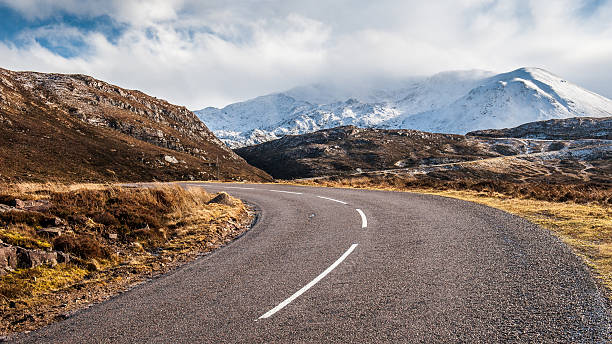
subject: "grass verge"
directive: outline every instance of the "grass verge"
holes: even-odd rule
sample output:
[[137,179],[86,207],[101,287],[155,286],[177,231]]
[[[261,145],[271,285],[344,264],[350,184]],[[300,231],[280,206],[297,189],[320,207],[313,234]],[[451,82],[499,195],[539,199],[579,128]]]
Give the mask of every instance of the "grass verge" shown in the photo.
[[0,335],[34,329],[67,316],[72,312],[94,302],[101,301],[143,280],[168,271],[176,266],[227,243],[247,229],[251,219],[250,212],[242,202],[228,196],[214,199],[217,195],[207,193],[201,188],[184,188],[174,185],[151,185],[147,188],[131,188],[108,185],[15,184],[0,186],[0,248],[16,248],[42,254],[60,252],[71,256],[68,262],[49,262],[31,267],[12,268],[4,266],[0,274]]

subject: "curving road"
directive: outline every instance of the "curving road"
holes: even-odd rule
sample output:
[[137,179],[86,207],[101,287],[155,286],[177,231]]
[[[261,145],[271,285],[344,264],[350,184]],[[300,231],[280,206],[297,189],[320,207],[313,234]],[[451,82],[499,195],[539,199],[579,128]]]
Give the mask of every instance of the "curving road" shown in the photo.
[[545,230],[507,213],[472,203],[434,196],[392,192],[271,185],[201,184],[211,191],[225,191],[256,206],[261,213],[257,224],[240,239],[171,273],[81,312],[66,320],[19,338],[23,342],[48,343],[175,343],[198,342],[216,343],[363,342],[452,342],[547,342],[596,343],[609,341],[611,328],[607,304],[583,263],[564,245]]

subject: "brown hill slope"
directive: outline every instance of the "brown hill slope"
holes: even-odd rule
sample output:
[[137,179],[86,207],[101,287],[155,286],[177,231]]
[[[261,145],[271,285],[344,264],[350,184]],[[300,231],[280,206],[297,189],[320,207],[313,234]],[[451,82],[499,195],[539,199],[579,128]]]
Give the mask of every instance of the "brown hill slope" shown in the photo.
[[560,150],[581,147],[593,144],[592,140],[559,142],[559,141],[536,141],[517,139],[501,139],[470,137],[459,135],[429,133],[412,130],[390,130],[357,128],[353,126],[345,126],[302,135],[288,136],[254,146],[240,148],[235,151],[253,165],[264,170],[276,178],[289,179],[353,173],[367,171],[417,167],[456,163],[481,159]]
[[248,164],[219,141],[195,115],[184,107],[176,106],[138,91],[128,90],[82,75],[49,74],[29,72],[15,72],[0,68],[0,181],[140,181],[163,180],[214,179],[217,173],[216,162],[218,158],[220,177],[226,179],[270,180],[270,176]]

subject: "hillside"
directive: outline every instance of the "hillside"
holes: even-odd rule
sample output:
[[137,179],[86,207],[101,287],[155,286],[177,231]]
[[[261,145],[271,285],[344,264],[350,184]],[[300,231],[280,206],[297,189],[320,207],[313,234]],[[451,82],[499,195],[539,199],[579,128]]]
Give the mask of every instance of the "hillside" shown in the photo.
[[183,107],[173,105],[138,91],[128,90],[82,75],[49,74],[30,72],[15,72],[0,68],[0,170],[0,181],[12,182],[21,181],[132,181],[214,179],[217,173],[216,163],[218,158],[220,178],[231,179],[269,180],[268,174],[251,166],[225,146],[194,114]]
[[584,118],[578,117],[579,118],[559,119],[527,123],[514,128],[494,129],[475,131],[466,134],[470,136],[497,137],[530,138],[535,139],[558,140],[593,139],[601,139],[612,140],[612,117],[598,118],[592,118],[588,117]]
[[297,135],[345,125],[354,125],[360,127],[391,129],[413,129],[433,132],[463,134],[473,130],[511,127],[535,121],[576,117],[612,117],[612,101],[569,82],[547,71],[536,68],[522,68],[508,73],[498,74],[482,71],[461,71],[441,73],[428,78],[388,82],[382,85],[352,85],[348,86],[325,84],[300,87],[284,92],[259,97],[243,102],[232,104],[220,109],[210,107],[196,112],[199,118],[211,128],[216,135],[233,148],[247,146],[276,139],[286,135]]
[[443,164],[449,164],[482,159],[573,149],[593,145],[593,141],[589,140],[567,142],[513,139],[492,139],[449,134],[439,134],[410,130],[363,129],[352,126],[346,126],[295,136],[289,135],[277,140],[271,141],[254,146],[240,148],[235,151],[251,164],[266,171],[276,178],[285,179],[302,178],[393,169],[417,168]]

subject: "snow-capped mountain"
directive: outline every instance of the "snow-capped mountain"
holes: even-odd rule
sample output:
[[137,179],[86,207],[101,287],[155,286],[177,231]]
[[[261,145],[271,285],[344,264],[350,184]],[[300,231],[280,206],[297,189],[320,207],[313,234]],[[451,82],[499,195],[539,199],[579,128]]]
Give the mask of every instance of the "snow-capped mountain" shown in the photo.
[[288,134],[300,134],[343,125],[354,125],[360,127],[415,129],[434,132],[463,134],[472,130],[512,127],[534,121],[585,116],[598,117],[612,116],[612,100],[606,98],[584,89],[546,71],[538,68],[522,68],[511,72],[500,74],[477,70],[440,73],[428,78],[389,82],[384,88],[361,85],[348,87],[331,84],[322,84],[299,87],[282,93],[276,93],[229,105],[222,109],[206,108],[195,113],[216,135],[233,148],[251,145],[275,139]]

